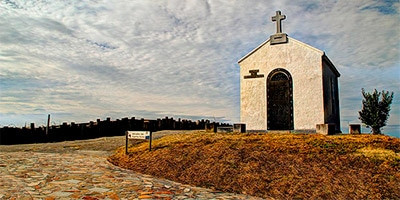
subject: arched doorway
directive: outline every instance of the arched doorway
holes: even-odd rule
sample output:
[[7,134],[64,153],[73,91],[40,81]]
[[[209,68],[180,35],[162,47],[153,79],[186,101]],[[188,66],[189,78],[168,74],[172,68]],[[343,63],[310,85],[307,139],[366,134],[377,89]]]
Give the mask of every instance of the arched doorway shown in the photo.
[[289,72],[284,69],[279,68],[274,70],[268,75],[267,82],[267,130],[294,130],[293,115],[293,95],[292,78]]

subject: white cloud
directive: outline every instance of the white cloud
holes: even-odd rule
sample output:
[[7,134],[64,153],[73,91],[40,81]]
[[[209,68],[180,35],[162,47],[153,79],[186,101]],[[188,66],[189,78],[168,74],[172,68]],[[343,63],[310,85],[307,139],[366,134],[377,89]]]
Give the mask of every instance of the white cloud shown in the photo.
[[[19,126],[26,121],[44,121],[48,113],[64,113],[57,116],[59,121],[86,121],[111,115],[116,118],[130,116],[155,118],[167,114],[183,116],[213,116],[233,121],[239,121],[239,68],[236,61],[275,32],[271,17],[279,9],[287,16],[282,29],[293,37],[325,51],[343,75],[340,79],[342,116],[347,119],[356,118],[361,96],[360,89],[376,87],[393,91],[399,95],[399,45],[400,23],[398,18],[399,2],[390,5],[372,1],[232,1],[94,1],[4,1],[0,2],[0,110],[1,114],[0,125],[8,124],[12,118]],[[399,104],[393,104],[392,119],[399,119]],[[399,123],[391,119],[391,124]]]

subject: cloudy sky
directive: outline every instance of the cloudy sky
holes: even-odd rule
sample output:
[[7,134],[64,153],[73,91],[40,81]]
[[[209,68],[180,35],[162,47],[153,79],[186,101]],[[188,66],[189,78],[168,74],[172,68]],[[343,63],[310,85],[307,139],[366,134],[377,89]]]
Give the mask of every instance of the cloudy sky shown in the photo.
[[357,122],[358,112],[361,108],[361,88],[395,91],[395,95],[389,125],[400,125],[400,28],[399,1],[345,0],[324,1],[298,0],[261,1],[257,0],[187,0],[158,0],[154,1],[136,0],[117,1],[103,0],[64,1],[50,0],[0,0],[0,126],[22,126],[26,123],[46,124],[47,114],[51,114],[53,123],[70,122],[85,122],[97,119],[131,117],[158,118],[166,116],[194,119],[207,118],[235,122],[239,121],[239,68],[237,61],[275,33],[275,24],[270,21],[276,10],[281,10],[287,17],[283,24],[283,31],[292,37],[325,51],[342,75],[339,80],[342,126],[347,126],[348,122]]

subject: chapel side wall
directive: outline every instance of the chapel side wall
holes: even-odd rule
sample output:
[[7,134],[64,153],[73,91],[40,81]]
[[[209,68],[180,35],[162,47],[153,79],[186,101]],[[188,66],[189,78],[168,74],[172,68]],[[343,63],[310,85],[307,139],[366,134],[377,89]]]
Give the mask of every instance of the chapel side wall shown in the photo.
[[[266,87],[265,83],[266,79],[265,72],[261,69],[264,64],[264,60],[256,59],[259,57],[255,56],[247,59],[239,63],[240,67],[240,102],[241,106],[240,113],[240,119],[241,123],[245,123],[248,130],[266,130],[266,103],[265,99],[266,91]],[[257,70],[257,69],[261,71],[257,74],[264,74],[264,77],[258,78],[251,78],[245,79],[244,76],[250,75],[249,70]]]
[[338,132],[340,132],[340,113],[339,106],[338,85],[338,78],[334,72],[330,68],[328,63],[324,60],[323,63],[323,76],[324,98],[324,111],[325,123],[331,123],[335,124],[337,133]]

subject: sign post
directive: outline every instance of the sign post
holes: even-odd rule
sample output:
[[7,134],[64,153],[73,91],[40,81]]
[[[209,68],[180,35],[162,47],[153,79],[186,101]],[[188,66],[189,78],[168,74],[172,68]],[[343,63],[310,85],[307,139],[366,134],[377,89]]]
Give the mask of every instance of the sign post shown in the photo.
[[126,144],[125,153],[128,154],[128,142],[131,138],[132,139],[149,140],[149,151],[151,151],[152,139],[152,132],[150,131],[126,131]]
[[152,141],[152,133],[150,130],[150,134],[149,137],[150,135],[149,140],[149,151],[151,151]]
[[126,152],[125,152],[127,156],[128,152],[128,131],[126,131]]

